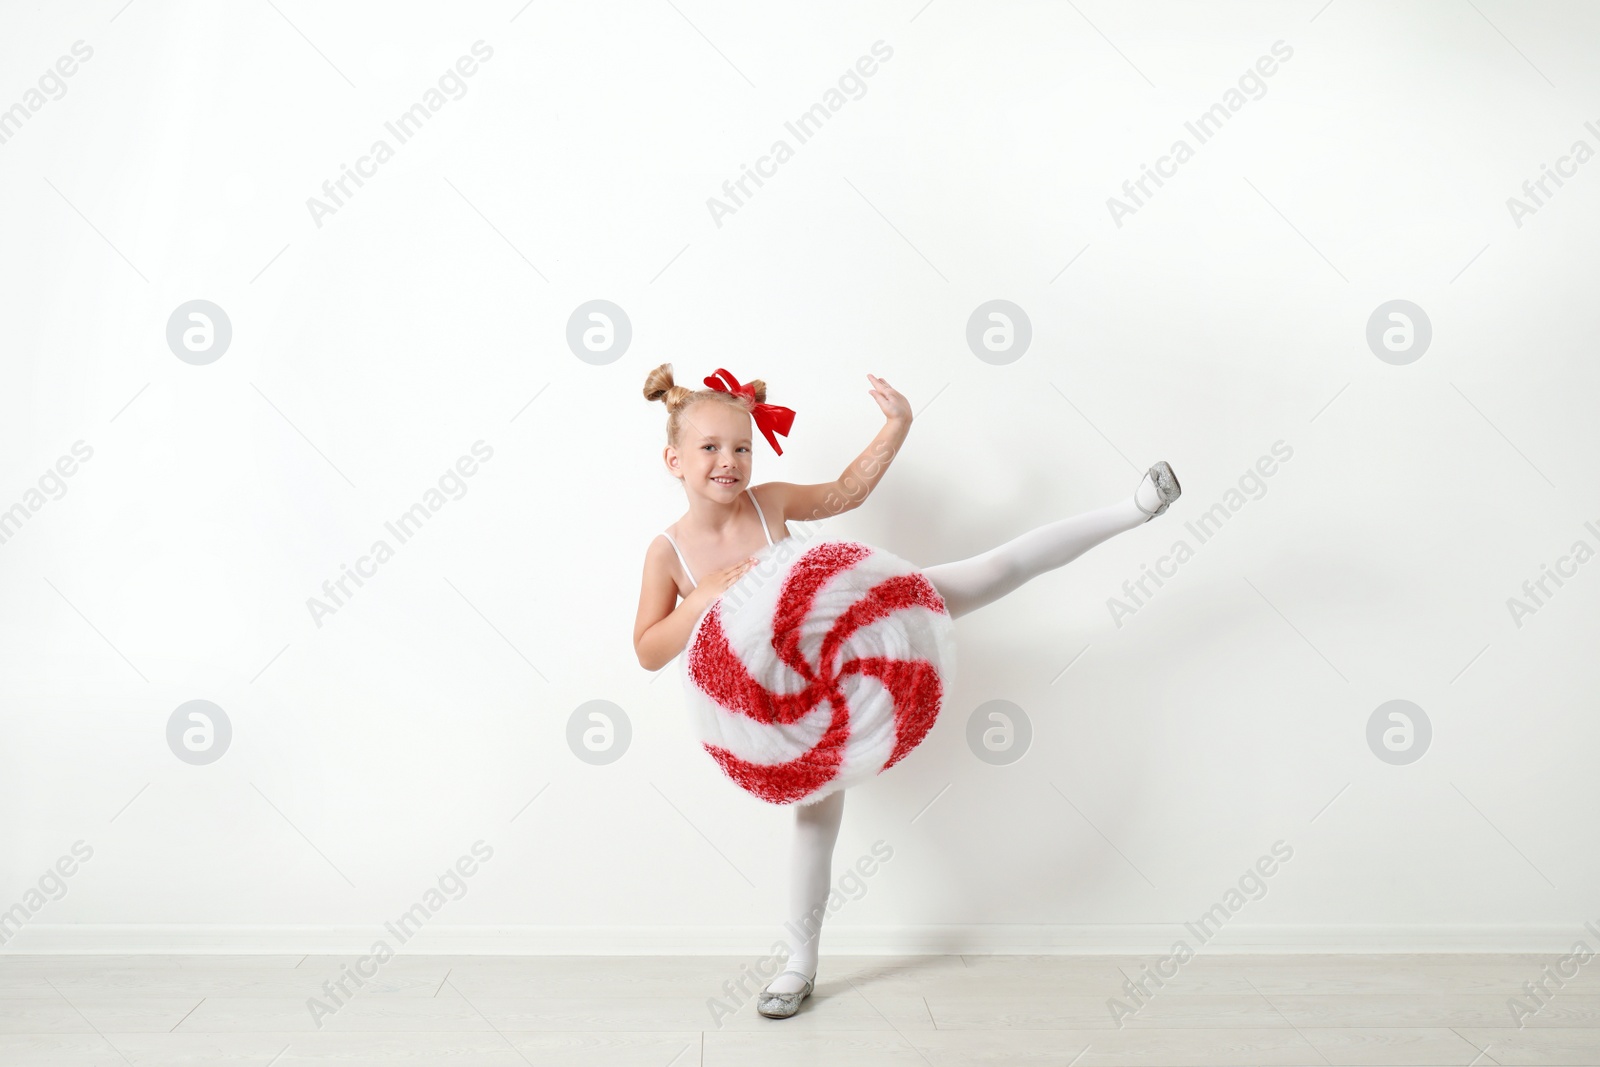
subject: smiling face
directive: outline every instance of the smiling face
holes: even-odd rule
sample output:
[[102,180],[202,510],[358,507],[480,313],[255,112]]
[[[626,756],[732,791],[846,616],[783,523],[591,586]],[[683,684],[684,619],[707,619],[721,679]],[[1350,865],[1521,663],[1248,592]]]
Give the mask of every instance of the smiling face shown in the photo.
[[684,481],[687,491],[703,494],[717,501],[730,501],[748,486],[752,471],[752,421],[748,412],[733,404],[717,401],[698,401],[683,409],[679,446],[666,448],[664,457],[669,470]]

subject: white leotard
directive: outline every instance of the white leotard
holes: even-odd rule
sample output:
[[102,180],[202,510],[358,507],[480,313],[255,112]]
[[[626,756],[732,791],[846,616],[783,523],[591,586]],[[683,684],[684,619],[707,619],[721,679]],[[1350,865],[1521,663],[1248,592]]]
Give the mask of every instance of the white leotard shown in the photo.
[[[669,533],[663,530],[663,535],[667,537],[686,573],[690,580],[692,588],[698,585],[680,549]],[[753,494],[752,488],[747,488],[746,492],[756,509],[761,522],[763,532],[769,545],[774,543],[759,504]]]

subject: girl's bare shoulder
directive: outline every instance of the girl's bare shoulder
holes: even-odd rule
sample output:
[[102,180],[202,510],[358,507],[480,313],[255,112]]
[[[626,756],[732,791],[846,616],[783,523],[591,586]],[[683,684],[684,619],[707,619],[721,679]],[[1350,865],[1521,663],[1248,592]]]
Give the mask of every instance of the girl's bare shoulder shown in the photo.
[[645,562],[647,570],[652,570],[664,567],[675,558],[676,553],[665,531],[657,534],[647,544]]
[[644,581],[648,585],[670,586],[680,597],[687,596],[685,579],[680,577],[682,569],[680,565],[677,552],[665,532],[656,534],[647,547],[644,568]]

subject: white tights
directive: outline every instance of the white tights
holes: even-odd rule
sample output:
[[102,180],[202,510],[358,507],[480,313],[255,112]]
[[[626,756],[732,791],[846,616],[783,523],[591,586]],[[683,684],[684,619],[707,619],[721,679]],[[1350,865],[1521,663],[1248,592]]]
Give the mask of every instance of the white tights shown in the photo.
[[[1143,523],[1159,501],[1148,478],[1136,490],[1136,497],[1038,527],[977,556],[921,569],[944,599],[952,620],[1000,598],[1036,576],[1066,564],[1107,539]],[[810,936],[792,950],[786,967],[815,977],[821,924],[830,888],[831,859],[841,822],[845,791],[841,790],[811,805],[796,805],[789,900],[792,928]],[[805,983],[794,975],[781,975],[768,985],[773,992],[798,992]],[[789,940],[793,935],[787,927],[783,936]],[[1142,511],[1134,499],[1146,506]]]

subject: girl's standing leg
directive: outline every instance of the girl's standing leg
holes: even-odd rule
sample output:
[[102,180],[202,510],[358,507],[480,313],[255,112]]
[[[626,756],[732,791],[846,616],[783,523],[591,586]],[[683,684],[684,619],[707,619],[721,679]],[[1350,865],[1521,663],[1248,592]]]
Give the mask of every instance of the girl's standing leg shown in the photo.
[[[800,971],[812,978],[816,976],[820,934],[830,888],[832,854],[841,823],[845,791],[841,789],[812,804],[796,806],[789,900],[792,929],[807,935],[807,939],[792,948],[786,968]],[[780,975],[766,987],[773,992],[799,992],[806,983],[795,975]],[[782,933],[786,941],[796,936],[788,927]]]
[[923,573],[940,593],[952,618],[968,613],[1005,595],[1038,575],[1066,564],[1101,542],[1144,523],[1161,503],[1162,496],[1149,474],[1126,500],[1038,527],[977,556],[921,569]]

